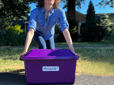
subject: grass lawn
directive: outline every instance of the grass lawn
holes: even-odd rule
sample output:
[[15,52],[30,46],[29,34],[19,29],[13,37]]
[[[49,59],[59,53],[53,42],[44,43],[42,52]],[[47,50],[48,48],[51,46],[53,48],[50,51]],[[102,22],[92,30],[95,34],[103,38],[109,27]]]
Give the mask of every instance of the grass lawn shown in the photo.
[[79,61],[78,59],[77,67],[78,65],[77,69],[77,73],[91,74],[108,76],[114,76],[114,47],[112,48],[108,47],[104,48],[104,47],[99,48],[93,47],[95,48],[91,47],[89,48],[77,48],[75,49],[78,54],[80,57]]
[[[100,75],[107,76],[114,76],[114,47],[99,47],[101,48],[97,47],[75,47],[75,51],[77,52],[80,57],[77,63],[77,74],[83,73],[86,74]],[[24,62],[18,60],[18,56],[20,55],[23,50],[23,48],[11,48],[7,47],[9,48],[1,48],[0,51],[0,72],[10,72],[18,70],[20,70],[24,69]],[[30,49],[32,49],[31,47]],[[24,72],[23,70],[22,72]]]

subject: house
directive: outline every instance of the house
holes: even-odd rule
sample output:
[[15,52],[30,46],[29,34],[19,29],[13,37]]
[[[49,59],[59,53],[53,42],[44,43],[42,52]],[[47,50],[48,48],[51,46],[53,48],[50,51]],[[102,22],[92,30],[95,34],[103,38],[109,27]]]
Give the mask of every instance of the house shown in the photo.
[[81,35],[81,31],[84,27],[86,22],[86,15],[81,13],[77,11],[76,12],[76,20],[78,23],[77,22],[78,26],[77,27],[78,35]]

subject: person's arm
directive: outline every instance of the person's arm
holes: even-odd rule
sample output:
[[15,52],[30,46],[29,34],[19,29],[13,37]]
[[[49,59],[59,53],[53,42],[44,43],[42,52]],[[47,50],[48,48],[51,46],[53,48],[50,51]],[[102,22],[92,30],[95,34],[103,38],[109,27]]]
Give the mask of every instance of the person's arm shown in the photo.
[[74,49],[71,37],[68,29],[69,29],[69,23],[67,21],[66,15],[63,9],[60,9],[59,14],[60,14],[59,17],[60,25],[61,31],[63,34],[68,45],[70,50],[75,54],[76,54],[74,50]]
[[29,30],[27,34],[25,45],[24,52],[27,52],[31,42],[34,35],[34,29],[33,28],[29,28]]
[[71,38],[70,33],[68,29],[65,29],[63,32],[63,34],[68,45],[70,50],[74,53],[76,54],[74,50],[73,43]]
[[33,28],[29,28],[29,31],[28,31],[25,43],[25,47],[23,52],[19,57],[19,58],[27,53],[29,47],[31,42],[34,35],[34,29]]
[[34,31],[36,30],[36,22],[37,24],[36,20],[37,22],[36,18],[37,20],[38,8],[37,10],[36,8],[32,10],[30,16],[29,22],[28,25],[29,31],[28,31],[25,43],[24,51],[23,52],[19,57],[19,58],[27,53],[28,49],[34,35]]

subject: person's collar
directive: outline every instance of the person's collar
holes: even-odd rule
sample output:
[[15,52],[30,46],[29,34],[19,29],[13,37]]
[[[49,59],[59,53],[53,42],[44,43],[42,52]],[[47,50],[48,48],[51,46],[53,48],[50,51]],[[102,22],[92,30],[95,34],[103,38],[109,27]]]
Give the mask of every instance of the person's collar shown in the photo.
[[50,13],[53,13],[54,11],[54,7],[52,7],[50,11]]
[[45,12],[45,8],[43,6],[41,9],[41,13]]
[[[43,6],[41,9],[41,13],[44,13],[45,12],[45,8]],[[49,13],[53,13],[54,11],[54,7],[52,7],[50,11],[49,12]]]

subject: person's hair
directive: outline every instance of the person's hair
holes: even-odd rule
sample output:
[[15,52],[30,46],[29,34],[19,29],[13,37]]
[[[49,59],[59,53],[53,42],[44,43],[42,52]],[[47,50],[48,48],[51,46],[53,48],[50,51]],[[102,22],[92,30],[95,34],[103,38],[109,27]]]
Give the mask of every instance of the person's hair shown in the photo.
[[[58,8],[60,4],[61,0],[55,0],[55,3],[53,5],[54,9],[58,9]],[[37,7],[41,7],[40,8],[44,7],[44,0],[38,0]]]

